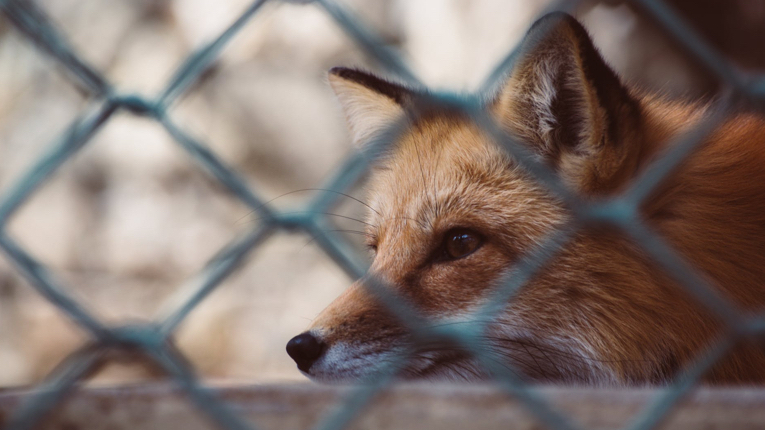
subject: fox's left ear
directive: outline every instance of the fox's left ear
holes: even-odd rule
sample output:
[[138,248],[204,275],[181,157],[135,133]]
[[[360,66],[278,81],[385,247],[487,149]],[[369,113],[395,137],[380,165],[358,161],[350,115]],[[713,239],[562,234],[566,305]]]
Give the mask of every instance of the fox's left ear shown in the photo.
[[503,125],[527,142],[544,161],[555,168],[565,181],[581,191],[593,193],[607,192],[622,183],[636,168],[639,144],[635,142],[639,119],[639,106],[597,51],[586,31],[576,19],[564,13],[553,13],[542,18],[533,25],[522,44],[518,62],[495,100],[493,108]]
[[340,103],[346,118],[354,143],[359,146],[363,146],[370,141],[373,137],[393,124],[406,113],[406,106],[412,102],[413,92],[402,86],[377,77],[369,73],[350,68],[335,67],[329,71],[329,81]]

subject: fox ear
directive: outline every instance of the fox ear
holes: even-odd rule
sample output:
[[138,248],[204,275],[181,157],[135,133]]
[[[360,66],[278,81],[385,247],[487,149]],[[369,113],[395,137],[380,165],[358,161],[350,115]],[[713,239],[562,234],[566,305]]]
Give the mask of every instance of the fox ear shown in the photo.
[[617,186],[636,168],[638,143],[634,142],[639,114],[638,105],[597,51],[586,31],[576,19],[564,13],[553,13],[542,18],[532,26],[522,44],[518,63],[501,90],[493,106],[503,125],[531,144],[544,161],[555,168],[564,179],[579,190],[596,192]]
[[371,138],[391,125],[405,113],[405,106],[410,102],[412,95],[411,91],[402,86],[386,81],[368,73],[352,69],[337,67],[330,70],[329,75],[329,81],[343,109],[355,145],[361,146],[368,142]]

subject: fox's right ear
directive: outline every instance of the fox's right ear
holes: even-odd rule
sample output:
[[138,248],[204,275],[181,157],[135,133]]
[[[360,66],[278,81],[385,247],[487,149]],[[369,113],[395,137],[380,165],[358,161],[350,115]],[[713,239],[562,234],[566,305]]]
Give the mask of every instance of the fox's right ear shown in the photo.
[[384,80],[368,73],[348,68],[337,67],[330,70],[329,75],[329,81],[340,103],[346,118],[354,143],[359,146],[366,144],[370,139],[393,124],[405,114],[405,106],[411,102],[412,92],[404,87]]
[[528,143],[543,160],[555,168],[562,178],[580,190],[586,192],[607,192],[629,178],[636,168],[641,146],[639,140],[640,106],[598,52],[584,27],[574,17],[561,13],[552,13],[535,22],[522,44],[520,53],[515,67],[497,98],[494,107],[502,122]]

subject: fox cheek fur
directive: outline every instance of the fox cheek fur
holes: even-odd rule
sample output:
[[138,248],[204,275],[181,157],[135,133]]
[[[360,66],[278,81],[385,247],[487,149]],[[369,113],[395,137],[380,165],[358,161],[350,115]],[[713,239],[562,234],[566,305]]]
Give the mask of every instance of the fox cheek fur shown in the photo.
[[[438,342],[414,345],[409,332],[364,287],[374,278],[390,286],[432,324],[466,324],[522,255],[571,218],[569,210],[463,115],[445,108],[422,108],[421,93],[356,70],[333,68],[328,78],[343,108],[353,140],[362,146],[393,124],[403,122],[407,128],[378,160],[370,181],[369,237],[376,254],[368,277],[355,283],[318,316],[308,331],[292,339],[286,349],[306,375],[318,381],[358,381],[382,367],[413,346],[414,353],[401,375],[410,378],[482,379],[489,376],[467,352]],[[664,383],[706,350],[725,331],[719,321],[666,275],[633,243],[613,228],[591,227],[578,232],[514,297],[491,323],[483,338],[493,360],[521,371],[530,380],[609,385]],[[615,196],[671,146],[672,138],[702,121],[709,108],[703,105],[678,104],[626,87],[600,56],[582,25],[566,14],[550,14],[534,24],[525,39],[517,65],[486,107],[503,129],[520,140],[585,201]],[[764,123],[761,117],[738,111],[717,129],[683,165],[641,206],[641,218],[746,313],[765,308],[765,174]],[[706,376],[712,383],[749,383],[765,381],[765,354],[742,342]]]

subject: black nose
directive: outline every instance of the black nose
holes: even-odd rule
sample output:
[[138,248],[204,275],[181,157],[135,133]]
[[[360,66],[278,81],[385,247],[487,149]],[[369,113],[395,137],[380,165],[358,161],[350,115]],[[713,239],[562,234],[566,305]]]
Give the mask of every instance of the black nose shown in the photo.
[[292,338],[288,343],[286,347],[287,352],[292,359],[297,363],[297,367],[307,373],[311,366],[321,355],[324,349],[324,344],[312,334],[306,332]]

